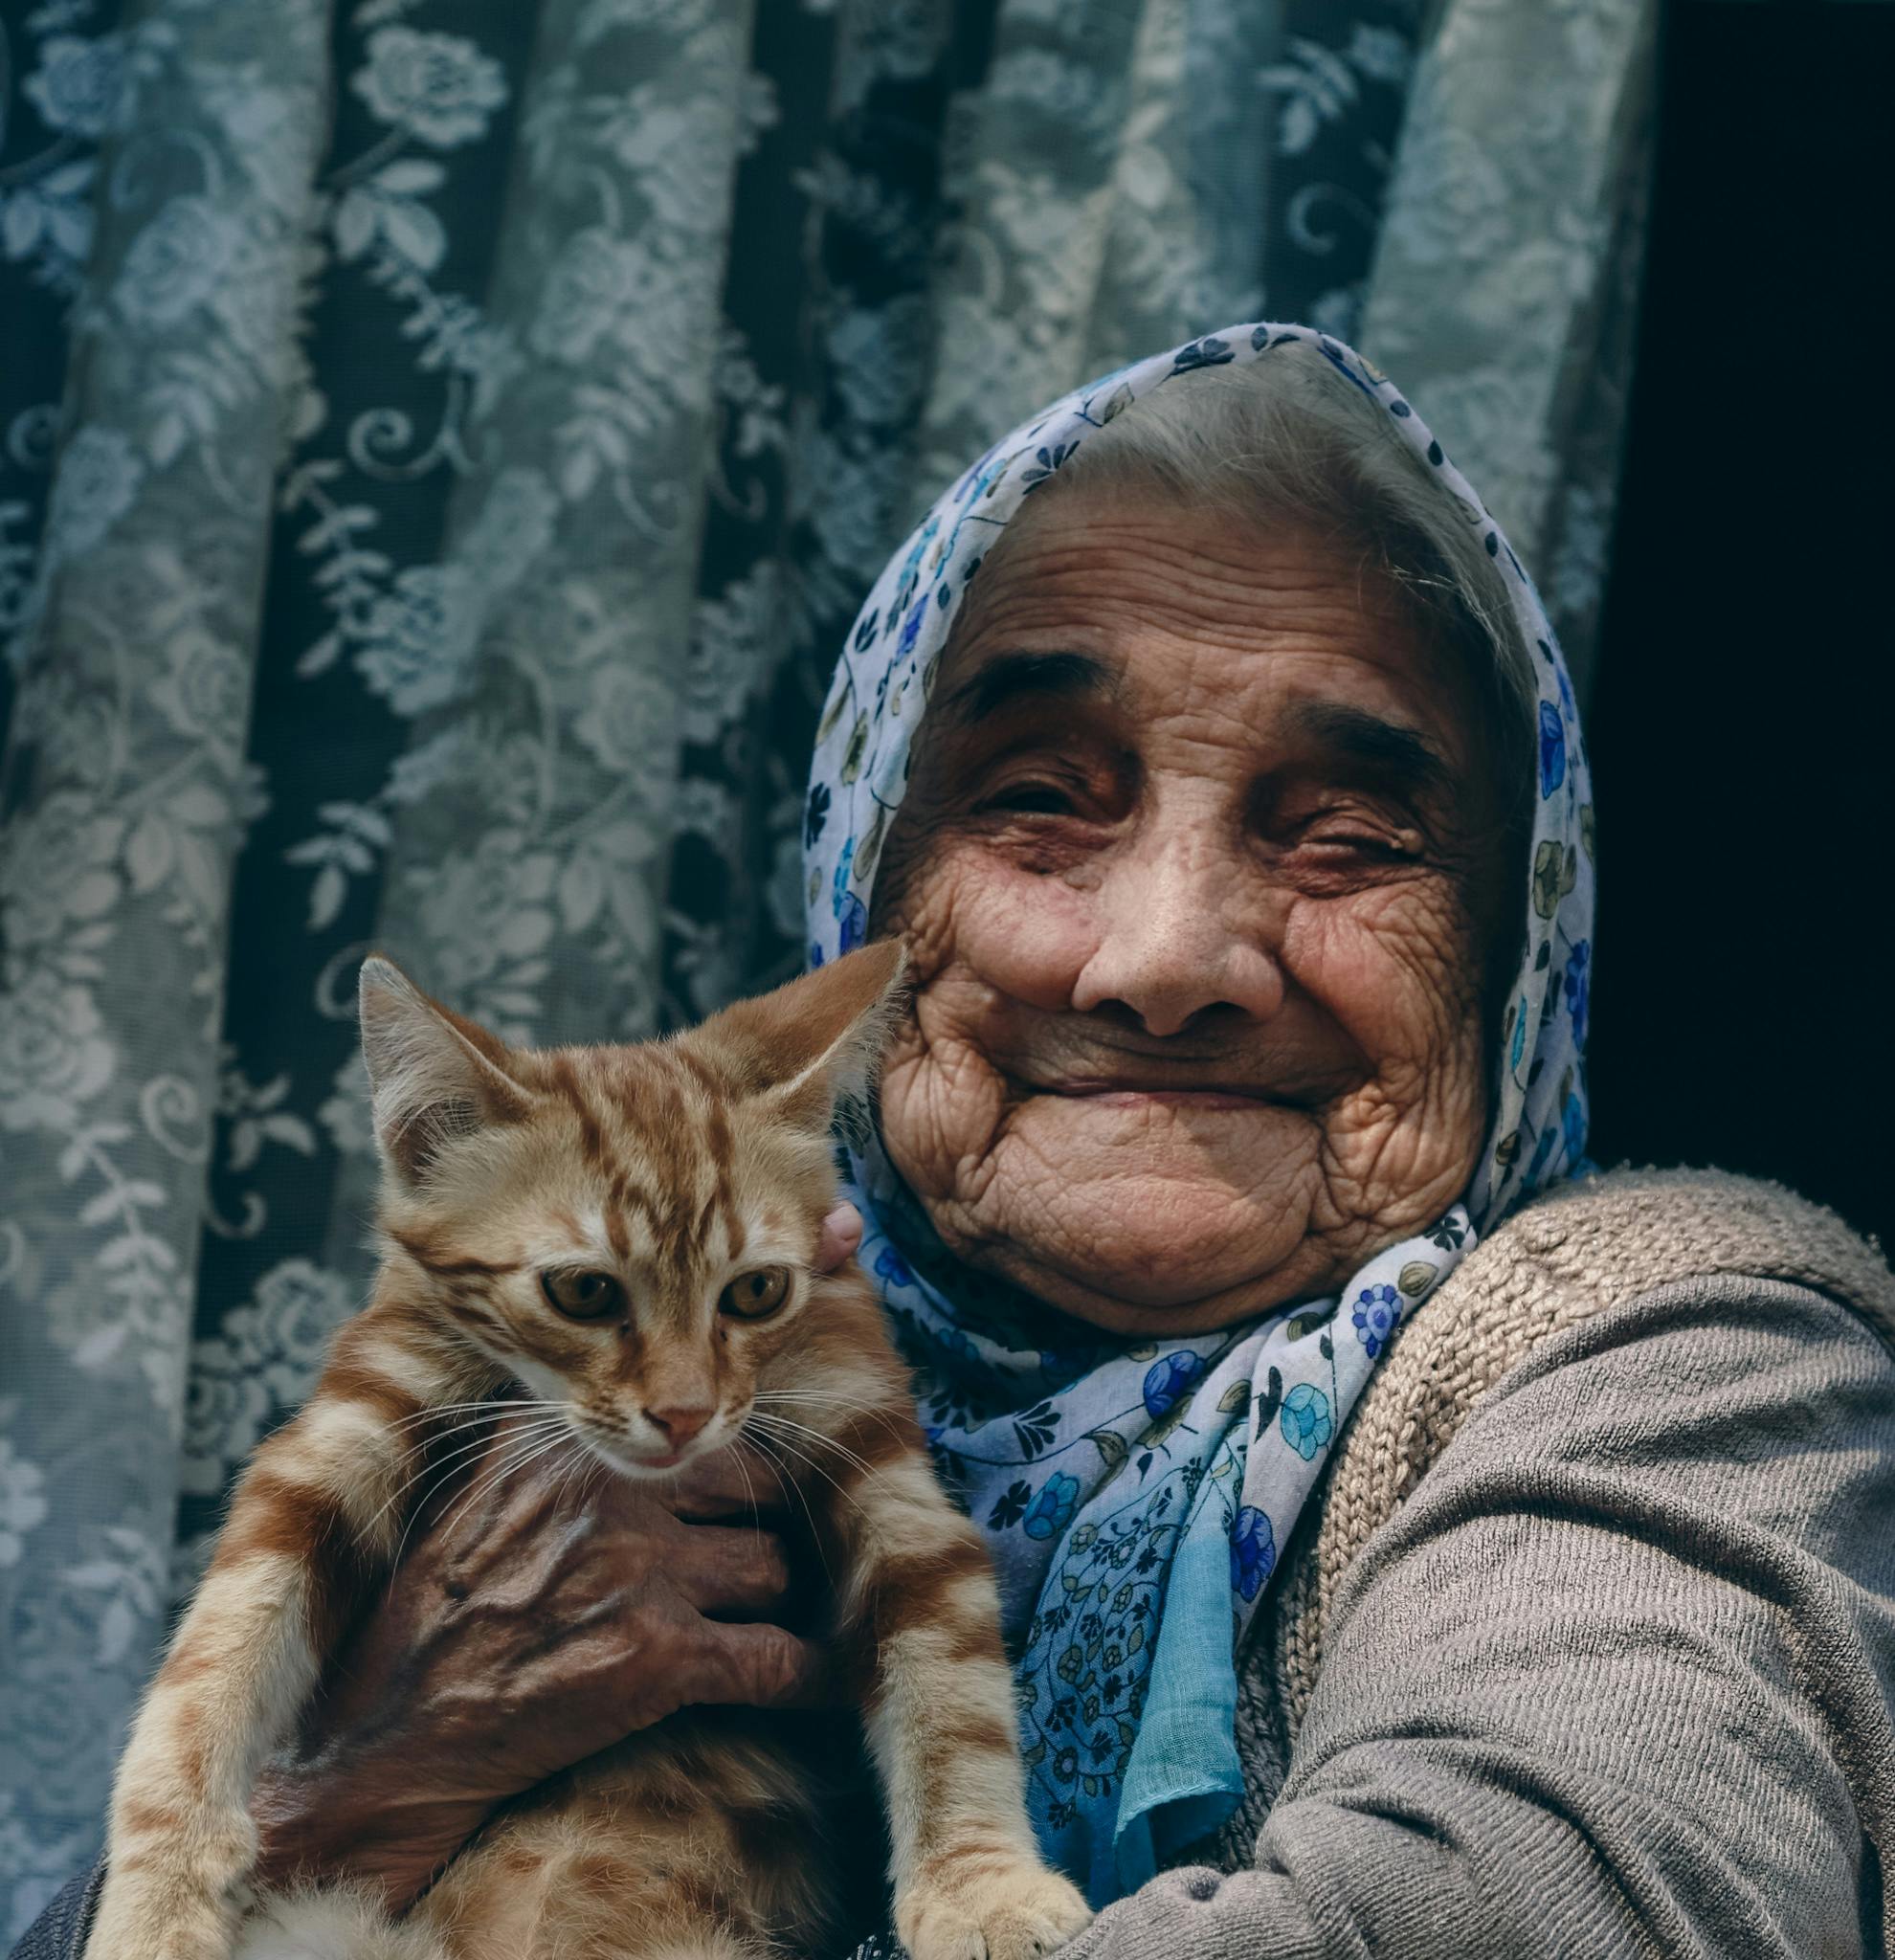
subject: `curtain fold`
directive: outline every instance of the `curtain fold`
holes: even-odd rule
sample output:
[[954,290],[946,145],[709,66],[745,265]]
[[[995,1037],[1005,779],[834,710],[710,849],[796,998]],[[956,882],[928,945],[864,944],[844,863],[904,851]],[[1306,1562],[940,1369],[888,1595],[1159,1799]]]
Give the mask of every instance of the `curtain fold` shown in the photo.
[[1148,63],[1164,14],[1176,0],[1101,9],[1002,7],[982,87],[959,99],[961,167],[952,185],[955,208],[938,241],[944,260],[932,291],[931,313],[937,346],[934,371],[914,451],[914,483],[932,486],[966,466],[990,438],[1063,387],[1082,367],[1113,215],[1116,167],[1125,147],[1141,56]]
[[1549,612],[1582,694],[1589,684],[1623,429],[1649,168],[1660,0],[1552,0],[1531,7],[1505,0],[1443,0],[1414,84],[1372,274],[1361,343],[1424,403],[1507,531],[1544,578]]
[[[89,248],[71,316],[57,457],[31,587],[21,596],[16,688],[0,778],[5,969],[0,996],[0,1123],[6,1214],[0,1225],[0,1573],[6,1613],[0,1666],[0,1858],[14,1870],[56,1878],[90,1842],[123,1709],[146,1678],[167,1597],[205,1175],[212,1144],[233,862],[265,789],[245,758],[273,479],[297,379],[293,356],[304,226],[324,123],[326,9],[318,0],[283,0],[270,11],[127,7],[111,74],[80,73],[83,53],[49,34],[25,86],[53,126],[54,162],[34,175],[42,206],[90,162]],[[65,259],[82,234],[40,234]]]
[[[444,568],[465,620],[466,672],[453,699],[416,723],[417,740],[440,745],[438,766],[395,830],[376,936],[468,1012],[521,1039],[637,1038],[658,1032],[658,950],[680,731],[702,713],[690,622],[709,464],[719,306],[746,100],[749,0],[720,0],[694,10],[688,32],[668,32],[596,0],[548,0],[524,88],[522,137],[502,218],[487,325],[519,351],[468,432],[474,459],[460,483]],[[713,710],[755,677],[748,663],[712,681]]]
[[[362,1299],[373,1170],[352,1018],[355,966],[379,944],[427,986],[521,1039],[635,1037],[693,1018],[800,964],[806,758],[835,646],[891,546],[938,486],[1023,406],[1131,356],[1240,316],[1300,317],[1417,361],[1430,415],[1478,457],[1496,367],[1538,431],[1513,474],[1544,536],[1596,531],[1622,345],[1601,364],[1637,266],[1635,129],[1635,0],[1559,0],[1557,33],[1589,53],[1548,69],[1534,102],[1564,132],[1496,236],[1566,238],[1539,311],[1487,292],[1455,360],[1467,264],[1438,242],[1462,178],[1429,163],[1429,122],[1486,118],[1483,35],[1545,52],[1540,8],[1451,6],[1432,29],[1408,0],[1123,0],[1081,11],[1037,0],[546,0],[477,10],[443,0],[0,0],[0,1937],[11,1938],[94,1848],[123,1726],[243,1457],[309,1390],[328,1333]],[[1003,347],[1009,389],[973,388]]]

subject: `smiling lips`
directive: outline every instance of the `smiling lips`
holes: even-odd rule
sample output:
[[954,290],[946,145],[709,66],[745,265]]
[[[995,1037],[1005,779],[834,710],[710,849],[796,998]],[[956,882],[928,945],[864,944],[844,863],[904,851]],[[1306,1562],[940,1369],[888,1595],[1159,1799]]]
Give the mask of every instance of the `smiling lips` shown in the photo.
[[1049,1085],[1041,1092],[1094,1102],[1106,1106],[1133,1107],[1155,1104],[1204,1109],[1256,1109],[1280,1103],[1282,1099],[1255,1090],[1219,1084],[1195,1087],[1137,1083],[1120,1080],[1072,1082]]

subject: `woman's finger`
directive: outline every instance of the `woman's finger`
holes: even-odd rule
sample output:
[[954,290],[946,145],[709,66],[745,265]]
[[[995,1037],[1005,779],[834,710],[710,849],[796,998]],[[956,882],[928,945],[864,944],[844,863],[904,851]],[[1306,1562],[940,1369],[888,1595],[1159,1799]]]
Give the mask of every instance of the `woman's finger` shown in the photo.
[[752,1516],[764,1518],[781,1515],[788,1501],[780,1482],[765,1460],[739,1443],[693,1464],[668,1483],[650,1486],[676,1516],[690,1522]]
[[701,1613],[766,1614],[781,1606],[791,1582],[784,1546],[773,1534],[747,1527],[729,1527],[705,1525],[682,1534],[675,1549],[666,1557],[666,1576],[684,1599]]
[[830,1676],[826,1650],[769,1623],[734,1623],[704,1620],[680,1661],[671,1683],[681,1705],[711,1704],[771,1706],[809,1703]]
[[834,1271],[858,1250],[863,1235],[863,1220],[853,1204],[843,1202],[824,1218],[816,1259],[817,1270],[826,1273]]

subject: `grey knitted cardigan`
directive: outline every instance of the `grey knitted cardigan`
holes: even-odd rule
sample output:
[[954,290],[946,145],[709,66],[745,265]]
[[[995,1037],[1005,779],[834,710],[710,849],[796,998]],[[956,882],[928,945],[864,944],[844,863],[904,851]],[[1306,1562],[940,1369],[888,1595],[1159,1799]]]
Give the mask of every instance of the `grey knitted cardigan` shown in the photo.
[[[1895,1850],[1895,1282],[1880,1257],[1833,1216],[1778,1189],[1712,1173],[1619,1172],[1562,1187],[1505,1222],[1402,1327],[1353,1414],[1243,1656],[1237,1728],[1248,1786],[1241,1813],[1198,1857],[1104,1912],[1064,1960],[1303,1960],[1303,1956],[1884,1955],[1895,1947],[1895,1911],[1884,1872]],[[15,1960],[77,1960],[90,1901],[78,1881],[17,1949]]]
[[1061,1960],[1304,1960],[1304,1956],[1835,1956],[1895,1953],[1895,1282],[1879,1252],[1828,1213],[1777,1187],[1709,1172],[1616,1172],[1564,1185],[1504,1223],[1399,1332],[1351,1416],[1323,1489],[1311,1498],[1241,1673],[1237,1731],[1248,1785],[1241,1814],[1199,1857],[1104,1913]]

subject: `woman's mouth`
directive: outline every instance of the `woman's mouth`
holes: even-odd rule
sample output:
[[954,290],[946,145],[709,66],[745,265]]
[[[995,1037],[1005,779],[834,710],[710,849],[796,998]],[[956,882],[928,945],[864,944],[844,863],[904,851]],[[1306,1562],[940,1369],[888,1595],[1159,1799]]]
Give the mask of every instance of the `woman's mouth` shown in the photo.
[[1169,1106],[1200,1109],[1255,1111],[1277,1101],[1260,1091],[1226,1084],[1184,1085],[1143,1084],[1119,1081],[1078,1081],[1049,1085],[1050,1093],[1116,1107]]

